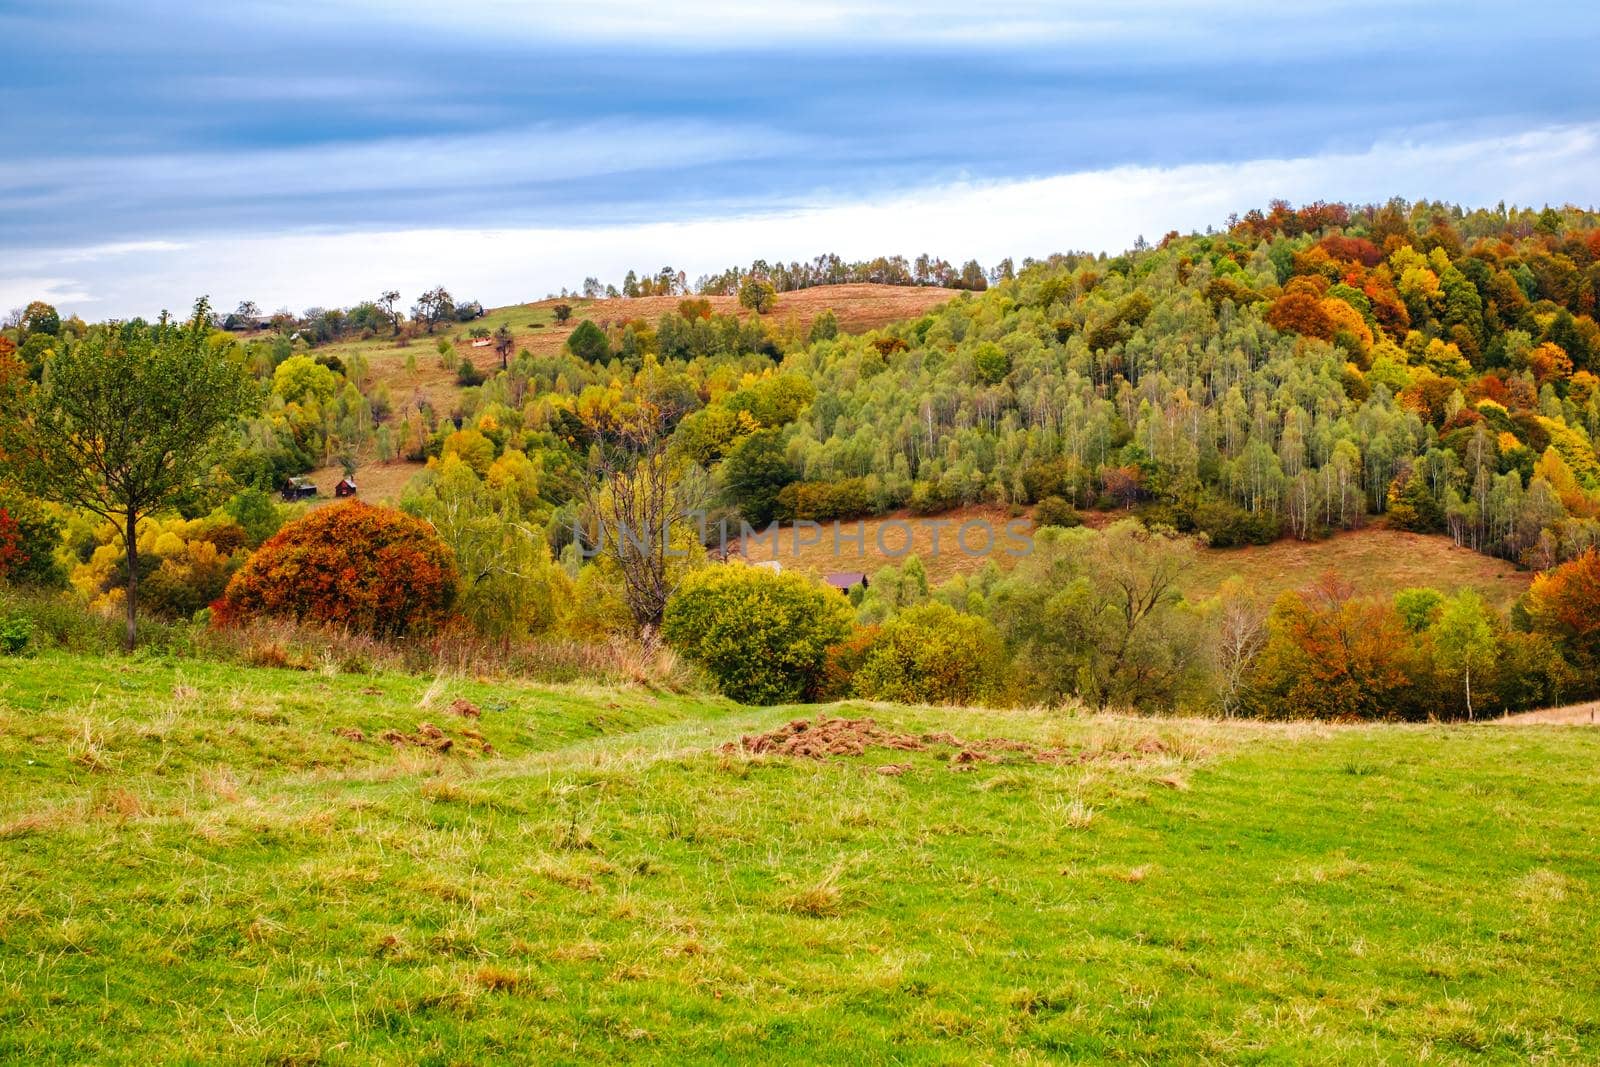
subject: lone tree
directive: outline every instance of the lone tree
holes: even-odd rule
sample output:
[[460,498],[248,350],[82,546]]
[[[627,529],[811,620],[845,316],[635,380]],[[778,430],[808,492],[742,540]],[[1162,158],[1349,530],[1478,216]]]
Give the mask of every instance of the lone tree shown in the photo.
[[210,345],[210,307],[202,298],[188,322],[173,322],[164,314],[156,325],[132,323],[94,329],[81,341],[58,348],[39,384],[14,378],[0,384],[0,454],[5,455],[7,474],[32,495],[90,511],[114,523],[125,547],[127,588],[125,649],[132,650],[136,639],[138,580],[137,522],[201,483],[211,470],[235,420],[260,406],[259,388],[241,365]]
[[453,297],[444,287],[440,286],[429,290],[420,295],[412,311],[413,318],[425,324],[428,333],[432,334],[439,323],[449,321],[455,317],[456,309]]
[[672,429],[683,412],[682,405],[668,394],[632,396],[610,407],[599,407],[582,418],[593,442],[579,495],[588,519],[593,524],[598,553],[615,563],[622,578],[624,599],[642,636],[654,640],[679,576],[670,561],[686,554],[685,546],[694,539],[695,517],[703,503],[703,485],[686,470],[686,464],[668,450]]
[[777,295],[775,287],[767,280],[757,277],[750,277],[743,282],[739,289],[738,300],[741,306],[748,308],[759,314],[764,314],[770,311],[776,303]]
[[378,299],[377,304],[391,321],[394,335],[398,336],[400,332],[401,316],[397,309],[397,305],[401,294],[395,290],[385,290]]
[[507,324],[502,323],[493,333],[495,351],[500,359],[502,372],[508,368],[509,361],[514,345],[514,337]]

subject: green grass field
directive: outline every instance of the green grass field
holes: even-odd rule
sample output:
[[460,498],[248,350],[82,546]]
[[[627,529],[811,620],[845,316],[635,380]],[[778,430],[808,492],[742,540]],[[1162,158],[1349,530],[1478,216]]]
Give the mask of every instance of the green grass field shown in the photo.
[[[487,1063],[625,1059],[745,1062],[1192,1061],[1221,1063],[1594,1061],[1600,1058],[1600,734],[1582,727],[1277,726],[888,707],[836,709],[901,731],[1028,741],[1053,753],[1047,762],[991,745],[969,768],[948,744],[819,760],[718,752],[720,745],[802,714],[647,691],[243,669],[190,661],[49,656],[0,662],[0,1061],[13,1062]],[[454,700],[471,701],[481,719],[452,713]]]

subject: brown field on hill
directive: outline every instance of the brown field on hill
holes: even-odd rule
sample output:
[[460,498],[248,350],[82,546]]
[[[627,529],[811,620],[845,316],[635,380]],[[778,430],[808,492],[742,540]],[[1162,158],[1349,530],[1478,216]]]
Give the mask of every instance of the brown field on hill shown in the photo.
[[[492,345],[474,348],[468,332],[475,327],[495,331],[502,323],[512,330],[516,352],[525,349],[538,356],[558,353],[572,331],[585,318],[602,325],[615,325],[635,318],[652,324],[662,315],[676,310],[682,298],[661,296],[624,299],[551,299],[493,309],[473,323],[441,326],[436,332],[398,341],[385,337],[329,344],[316,350],[347,360],[358,353],[367,360],[375,381],[385,384],[397,409],[419,398],[426,399],[441,416],[454,413],[460,397],[454,369],[441,366],[436,342],[442,338],[451,341],[456,359],[469,359],[487,373],[499,367]],[[803,334],[824,310],[832,309],[845,333],[862,333],[917,316],[963,294],[944,288],[855,284],[817,287],[778,295],[775,308],[764,317],[781,335]],[[753,314],[730,296],[708,296],[714,312],[748,318]],[[564,302],[574,310],[567,323],[556,323],[553,307]],[[415,370],[407,369],[408,357],[414,360]]]
[[[425,468],[425,464],[403,461],[388,463],[371,463],[358,466],[355,477],[358,488],[358,498],[369,503],[397,503],[406,484],[414,475]],[[318,487],[319,496],[308,501],[316,507],[335,502],[334,488],[343,476],[343,468],[337,464],[316,469],[306,476]]]
[[[1012,553],[1026,550],[1022,539],[1031,535],[1032,523],[1027,517],[1013,518],[1008,508],[997,506],[974,506],[931,517],[914,517],[902,511],[882,517],[821,524],[821,532],[786,525],[777,535],[752,537],[734,552],[753,562],[776,560],[785,568],[818,577],[834,572],[861,571],[870,574],[884,566],[901,563],[912,554],[918,555],[933,585],[981,568],[990,557],[1007,570],[1020,558]],[[984,542],[978,527],[969,528],[965,542],[974,552],[963,551],[959,534],[964,523],[987,523],[995,536],[988,552],[978,551]],[[1017,535],[1007,535],[1009,522],[1017,523]],[[808,543],[812,537],[821,538],[815,543]]]
[[1503,611],[1507,609],[1527,590],[1533,575],[1503,560],[1456,546],[1448,537],[1403,532],[1376,525],[1317,541],[1280,540],[1271,545],[1205,551],[1185,581],[1187,590],[1212,592],[1235,574],[1244,580],[1247,588],[1273,598],[1288,589],[1302,588],[1328,570],[1351,582],[1359,594],[1386,596],[1406,587],[1431,586],[1447,593],[1470,587]]
[[[1469,586],[1504,611],[1527,589],[1532,576],[1507,562],[1455,546],[1447,537],[1413,534],[1374,526],[1314,542],[1282,540],[1266,546],[1204,550],[1180,583],[1186,596],[1197,599],[1213,595],[1229,578],[1238,576],[1249,589],[1270,600],[1285,590],[1307,587],[1329,569],[1354,584],[1358,594],[1384,596],[1410,586],[1432,586],[1448,593]],[[872,571],[904,560],[905,533],[901,527],[884,528],[891,520],[910,526],[912,550],[920,557],[933,584],[980,569],[990,557],[1004,570],[1013,567],[1019,557],[1006,549],[1016,543],[1005,536],[1006,522],[1021,521],[1021,529],[1032,531],[1029,519],[1013,520],[1008,509],[992,506],[960,509],[928,519],[900,514],[860,521],[865,548],[855,546],[856,521],[845,522],[838,552],[833,543],[833,524],[824,524],[820,542],[797,545],[795,531],[786,528],[777,539],[762,538],[742,547],[742,554],[751,561],[778,560],[784,567],[817,577],[837,571]],[[991,523],[997,532],[996,549],[989,555],[963,553],[955,537],[963,523],[981,519]],[[1083,517],[1090,526],[1103,526],[1120,515],[1089,512]],[[940,534],[940,552],[932,552],[936,525]],[[982,541],[975,530],[968,537],[969,548]],[[879,550],[879,537],[889,552]]]

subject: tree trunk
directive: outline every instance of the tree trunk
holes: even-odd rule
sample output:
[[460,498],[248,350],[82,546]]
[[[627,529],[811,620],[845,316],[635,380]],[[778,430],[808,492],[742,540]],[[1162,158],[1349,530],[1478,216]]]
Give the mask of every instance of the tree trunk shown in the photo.
[[1470,664],[1465,667],[1465,692],[1469,721],[1473,721],[1475,718],[1472,705],[1471,688],[1471,674]]
[[124,650],[130,653],[134,650],[136,641],[138,570],[138,553],[136,537],[136,525],[137,513],[131,509],[126,514],[125,542],[127,573],[127,584],[125,601],[126,613],[126,628],[124,642]]

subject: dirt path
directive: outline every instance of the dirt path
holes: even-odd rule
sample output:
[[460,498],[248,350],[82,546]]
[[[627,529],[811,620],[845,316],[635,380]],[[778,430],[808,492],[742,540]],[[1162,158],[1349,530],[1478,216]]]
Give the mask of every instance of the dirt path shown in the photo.
[[1600,725],[1600,700],[1586,703],[1538,710],[1502,717],[1494,722],[1503,725],[1526,725],[1549,724],[1574,725]]

